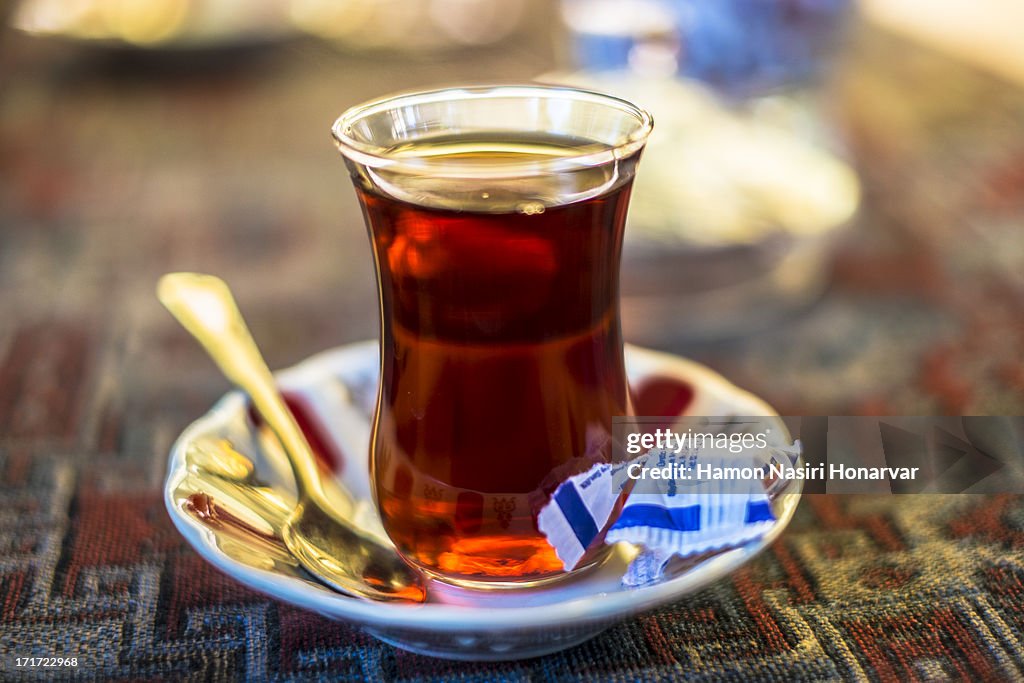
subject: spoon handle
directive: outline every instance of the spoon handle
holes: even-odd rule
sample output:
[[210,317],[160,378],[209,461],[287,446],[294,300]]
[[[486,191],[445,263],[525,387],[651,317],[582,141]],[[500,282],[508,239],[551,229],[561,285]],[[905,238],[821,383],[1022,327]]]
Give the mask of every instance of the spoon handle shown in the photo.
[[[158,283],[157,294],[160,301],[205,349],[225,376],[249,395],[255,408],[280,441],[291,465],[300,499],[306,496],[316,496],[320,502],[326,501],[317,464],[309,444],[277,389],[273,376],[259,351],[226,283],[216,276],[180,272],[165,274]],[[351,497],[342,491],[334,491],[329,506],[338,514],[347,518],[351,516],[354,506]]]

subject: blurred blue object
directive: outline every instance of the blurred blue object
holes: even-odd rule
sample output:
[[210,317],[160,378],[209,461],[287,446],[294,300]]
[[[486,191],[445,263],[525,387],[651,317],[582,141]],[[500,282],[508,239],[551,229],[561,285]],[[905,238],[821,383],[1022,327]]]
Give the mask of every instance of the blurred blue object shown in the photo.
[[668,72],[700,80],[723,92],[745,94],[807,82],[817,75],[833,51],[852,5],[851,0],[562,0],[563,17],[571,35],[576,66],[589,71],[623,70]]

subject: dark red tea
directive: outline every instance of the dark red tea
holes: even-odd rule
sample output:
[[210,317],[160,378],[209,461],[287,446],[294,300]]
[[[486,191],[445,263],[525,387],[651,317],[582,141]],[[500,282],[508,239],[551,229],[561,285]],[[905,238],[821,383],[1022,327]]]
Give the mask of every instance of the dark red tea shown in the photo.
[[[562,573],[561,563],[536,526],[536,516],[556,485],[608,456],[612,417],[629,412],[617,301],[619,259],[630,184],[611,175],[596,188],[566,188],[564,177],[553,177],[548,192],[585,198],[555,207],[509,182],[470,181],[458,203],[467,209],[421,205],[357,185],[373,241],[382,306],[382,385],[371,456],[377,500],[386,530],[404,556],[450,578],[489,581],[542,579]],[[525,158],[560,149],[548,139],[529,148],[490,150],[481,142],[471,151],[455,151],[463,161],[469,153],[482,164],[518,153]],[[570,181],[583,185],[595,179],[581,175]]]

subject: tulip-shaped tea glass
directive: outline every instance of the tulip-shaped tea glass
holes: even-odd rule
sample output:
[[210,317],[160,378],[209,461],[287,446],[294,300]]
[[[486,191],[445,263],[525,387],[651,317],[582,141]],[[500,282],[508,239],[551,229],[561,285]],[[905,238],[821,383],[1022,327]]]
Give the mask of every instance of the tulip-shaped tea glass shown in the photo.
[[[376,501],[387,532],[404,558],[444,581],[479,587],[524,586],[564,576],[563,565],[537,525],[537,515],[559,483],[601,461],[610,461],[612,417],[630,413],[618,303],[620,253],[630,188],[652,121],[648,113],[618,98],[568,88],[511,86],[460,88],[396,96],[352,108],[338,119],[332,131],[353,179],[371,237],[379,289],[381,317],[381,378],[370,455]],[[595,549],[582,564],[594,564],[602,553]]]

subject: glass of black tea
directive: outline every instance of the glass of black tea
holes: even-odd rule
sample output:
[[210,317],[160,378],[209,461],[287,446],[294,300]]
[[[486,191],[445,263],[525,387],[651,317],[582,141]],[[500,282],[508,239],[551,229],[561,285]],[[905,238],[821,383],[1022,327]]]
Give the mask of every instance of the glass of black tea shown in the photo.
[[[618,298],[620,255],[629,194],[640,155],[653,123],[649,113],[611,96],[567,88],[532,86],[466,87],[401,95],[351,108],[337,120],[332,131],[355,184],[373,246],[381,310],[380,385],[369,457],[377,505],[387,532],[405,559],[439,579],[468,587],[531,586],[567,575],[560,560],[537,525],[537,515],[561,481],[611,457],[612,417],[631,414],[630,394],[625,373]],[[603,552],[594,547],[577,569],[599,562]]]

